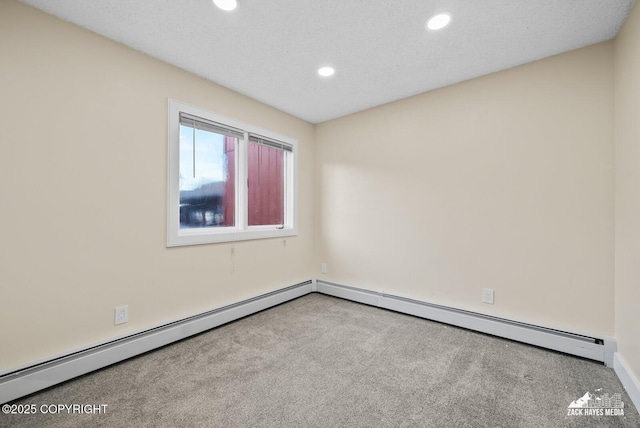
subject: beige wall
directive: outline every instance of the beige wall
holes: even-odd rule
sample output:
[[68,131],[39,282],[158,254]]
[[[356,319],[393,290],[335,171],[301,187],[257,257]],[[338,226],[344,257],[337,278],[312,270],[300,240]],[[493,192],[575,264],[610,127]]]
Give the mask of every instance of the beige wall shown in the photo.
[[615,159],[616,163],[615,222],[616,226],[615,239],[615,328],[619,351],[634,373],[636,379],[640,379],[640,6],[636,4],[618,37],[615,44]]
[[[613,257],[614,234],[613,217],[613,42],[606,42],[320,124],[316,129],[319,217],[315,276],[327,280],[565,330],[601,335],[614,334]],[[495,288],[495,305],[481,304],[481,288]],[[320,262],[328,263],[328,275],[319,274]]]
[[[2,371],[187,316],[310,279],[313,237],[313,126],[290,116],[101,37],[13,1],[0,1],[0,193],[1,207],[0,252],[0,371]],[[167,97],[173,98],[296,138],[300,144],[300,232],[298,237],[166,249]],[[129,304],[129,324],[113,326],[114,306]]]

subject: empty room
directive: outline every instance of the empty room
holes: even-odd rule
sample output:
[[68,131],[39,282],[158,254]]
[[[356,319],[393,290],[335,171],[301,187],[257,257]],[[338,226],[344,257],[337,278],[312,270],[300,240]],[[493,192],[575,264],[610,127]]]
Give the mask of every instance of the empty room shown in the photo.
[[0,0],[0,324],[0,427],[640,427],[640,385],[640,6],[633,0],[410,0],[404,1],[98,0]]

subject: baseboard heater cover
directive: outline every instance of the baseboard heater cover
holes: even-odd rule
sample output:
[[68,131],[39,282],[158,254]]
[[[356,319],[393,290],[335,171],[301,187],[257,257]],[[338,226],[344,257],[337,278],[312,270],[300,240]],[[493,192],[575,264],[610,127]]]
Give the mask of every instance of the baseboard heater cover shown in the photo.
[[45,362],[0,376],[0,403],[5,403],[85,374],[208,330],[307,294],[311,293],[313,281],[309,280],[304,282],[210,311],[154,328]]
[[319,280],[310,280],[295,285],[135,334],[15,371],[0,376],[0,404],[5,403],[166,345],[313,292],[324,294],[452,325],[603,362],[610,367],[614,366],[614,354],[617,349],[615,339],[610,337],[594,337],[527,324],[373,291]]
[[611,337],[592,337],[509,320],[477,313],[429,303],[392,295],[319,280],[316,280],[317,292],[427,319],[444,323],[525,343],[605,363],[610,368],[613,364],[613,355],[617,348],[615,339]]

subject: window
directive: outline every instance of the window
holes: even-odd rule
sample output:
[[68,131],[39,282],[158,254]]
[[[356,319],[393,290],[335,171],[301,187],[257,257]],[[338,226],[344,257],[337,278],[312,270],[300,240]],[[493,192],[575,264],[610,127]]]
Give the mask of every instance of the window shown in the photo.
[[168,229],[167,246],[188,245],[297,235],[296,182],[297,141],[293,139],[235,120],[231,119],[169,99]]
[[235,184],[236,148],[240,139],[244,138],[243,133],[228,129],[184,113],[179,113],[179,120],[179,193],[180,229],[214,227],[235,227]]

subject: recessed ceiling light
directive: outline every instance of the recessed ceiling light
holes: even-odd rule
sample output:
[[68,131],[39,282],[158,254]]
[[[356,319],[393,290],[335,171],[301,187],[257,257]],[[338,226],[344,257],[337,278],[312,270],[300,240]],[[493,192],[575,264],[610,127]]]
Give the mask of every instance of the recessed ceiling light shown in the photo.
[[213,0],[214,4],[219,8],[226,11],[231,11],[237,8],[237,0]]
[[450,23],[451,19],[451,15],[447,13],[441,13],[433,16],[426,22],[426,27],[431,30],[437,30],[441,29],[445,27]]
[[321,76],[326,77],[331,76],[335,73],[335,69],[331,67],[327,66],[326,66],[318,69],[318,74]]

